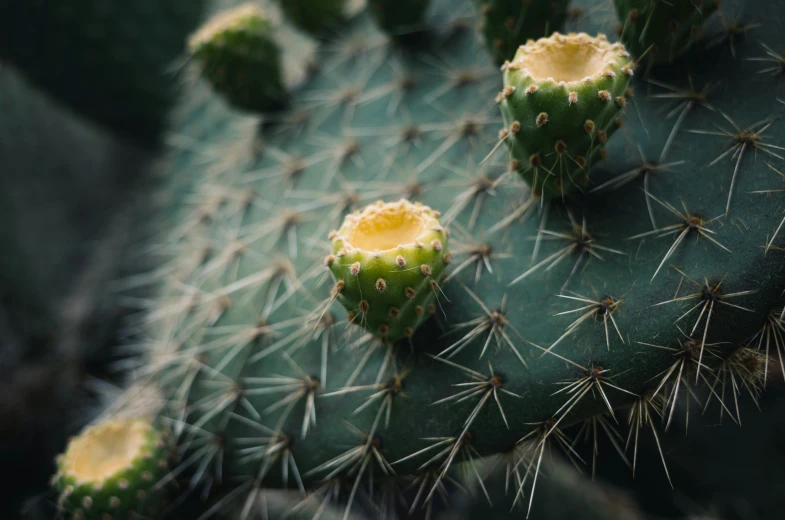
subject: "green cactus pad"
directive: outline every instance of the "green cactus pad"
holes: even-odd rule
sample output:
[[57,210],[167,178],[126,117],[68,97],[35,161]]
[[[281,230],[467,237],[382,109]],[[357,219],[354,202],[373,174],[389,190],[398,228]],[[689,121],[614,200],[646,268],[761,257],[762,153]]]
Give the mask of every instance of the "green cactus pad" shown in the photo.
[[203,76],[208,80],[215,90],[222,94],[233,106],[250,111],[265,112],[280,106],[287,98],[281,70],[279,49],[273,38],[272,26],[262,10],[256,4],[245,4],[220,14],[208,22],[191,37],[190,48],[193,56],[200,65]]
[[368,7],[378,26],[383,30],[393,36],[401,36],[415,32],[423,27],[426,13],[431,0],[369,0]]
[[422,204],[401,200],[394,203],[379,202],[346,217],[341,228],[331,234],[332,254],[328,256],[326,262],[336,281],[333,294],[353,316],[350,320],[380,337],[384,341],[395,341],[404,337],[411,337],[417,327],[435,311],[435,301],[439,290],[437,280],[449,262],[448,235],[439,220],[439,213]]
[[295,25],[304,31],[313,35],[323,35],[326,29],[343,20],[346,15],[346,0],[278,0],[281,9],[287,18]]
[[519,48],[514,60],[503,65],[504,89],[496,96],[506,124],[500,138],[505,141],[511,153],[515,167],[537,194],[547,198],[564,195],[587,184],[589,169],[593,161],[604,158],[604,144],[620,125],[619,113],[625,105],[628,85],[634,70],[628,54],[621,43],[610,44],[602,33],[595,38],[584,33],[563,35],[556,33],[550,37],[527,43]]
[[637,57],[646,53],[649,64],[670,62],[691,44],[694,39],[700,35],[704,21],[718,8],[719,0],[703,0],[668,2],[653,0],[614,0],[620,23],[620,38],[631,53]]
[[514,56],[518,47],[529,39],[546,36],[555,31],[560,31],[563,27],[567,17],[568,0],[473,0],[480,18],[479,28],[484,36],[487,48],[498,65]]
[[147,419],[109,419],[88,427],[79,435],[71,439],[64,454],[58,458],[58,472],[53,478],[54,487],[60,492],[59,505],[78,519],[115,519],[126,518],[134,513],[153,514],[160,504],[160,496],[153,497],[154,487],[167,470],[167,456],[163,435]]

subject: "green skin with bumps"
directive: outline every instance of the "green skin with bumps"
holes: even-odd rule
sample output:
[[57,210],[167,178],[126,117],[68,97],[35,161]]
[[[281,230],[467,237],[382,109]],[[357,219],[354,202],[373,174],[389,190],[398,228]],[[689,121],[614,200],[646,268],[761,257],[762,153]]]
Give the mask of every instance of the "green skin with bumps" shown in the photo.
[[279,49],[273,38],[272,28],[268,20],[260,13],[243,14],[232,22],[231,26],[225,27],[193,45],[192,54],[199,64],[203,75],[217,92],[224,96],[228,102],[240,109],[256,112],[266,112],[280,107],[288,97],[282,78]]
[[[668,172],[650,164],[618,188],[596,189],[641,167],[638,145],[651,162],[660,156],[674,128],[662,99],[641,95],[620,130],[606,144],[609,159],[592,172],[588,188],[545,203],[532,198],[509,168],[510,158],[503,147],[485,161],[501,127],[511,127],[488,97],[503,87],[501,76],[465,24],[449,24],[455,1],[434,1],[434,36],[423,54],[401,55],[389,47],[365,45],[359,55],[350,55],[345,42],[375,33],[367,18],[344,28],[340,41],[320,54],[325,70],[292,96],[294,108],[313,110],[313,119],[278,119],[257,138],[270,146],[250,155],[232,155],[247,119],[200,92],[186,93],[177,132],[209,146],[215,156],[177,148],[170,149],[172,184],[189,177],[198,184],[165,242],[172,261],[150,276],[161,288],[142,327],[150,337],[145,374],[157,374],[175,415],[206,442],[222,441],[225,481],[259,487],[283,487],[281,459],[268,455],[274,447],[287,447],[309,492],[335,476],[365,486],[371,470],[379,481],[382,456],[399,476],[418,476],[449,443],[420,452],[469,428],[471,446],[481,457],[508,453],[543,421],[559,421],[561,429],[609,411],[596,386],[601,385],[623,428],[625,413],[620,408],[651,394],[674,363],[674,352],[649,346],[678,347],[685,334],[707,339],[721,359],[759,332],[770,309],[783,304],[782,237],[764,248],[784,216],[781,193],[753,193],[782,188],[782,181],[766,162],[782,171],[782,161],[760,149],[755,162],[750,139],[742,141],[720,113],[694,106],[661,162],[688,161]],[[419,327],[411,341],[385,345],[365,333],[338,302],[331,305],[332,276],[322,262],[333,246],[323,237],[349,214],[377,199],[398,200],[404,193],[443,213],[453,259],[442,287],[444,309]],[[659,81],[686,89],[689,76],[725,84],[711,103],[744,128],[782,113],[771,76],[737,73],[758,70],[756,64],[727,56],[711,63],[692,60],[688,68],[666,67]],[[550,351],[564,358],[542,354],[570,329],[585,303],[556,295],[621,300],[613,315],[620,333],[598,313],[585,319]],[[588,372],[593,385],[565,416],[565,382],[580,381]],[[585,224],[595,244],[622,252],[587,251],[588,242],[558,238],[571,233],[570,217]],[[715,159],[736,145],[745,145],[728,217],[724,216],[736,158]],[[705,234],[642,192],[644,185],[653,197],[705,219]],[[473,381],[498,392],[503,416],[493,395],[480,393],[461,400],[453,397]],[[775,119],[758,142],[781,146],[785,137],[781,119]],[[576,28],[593,35],[614,25],[615,20],[588,18]],[[769,21],[756,30],[763,41],[776,42],[782,23]],[[356,103],[336,95],[355,78],[364,97]],[[476,66],[476,79],[456,81],[452,63]],[[696,311],[682,317],[692,306],[714,302],[710,323]],[[418,79],[405,92],[397,90],[400,70]],[[564,120],[551,98],[549,120],[539,131]],[[293,157],[307,164],[295,179],[286,174]],[[360,142],[355,156],[339,155],[349,137]],[[462,340],[467,346],[450,358],[433,358]],[[770,7],[748,6],[752,18],[785,4],[777,0]],[[547,159],[560,132],[538,143]],[[607,88],[612,96],[624,94],[619,73]],[[216,469],[213,459],[203,459],[205,486]],[[714,130],[729,127],[728,135],[696,134],[685,129]],[[708,295],[701,286],[722,281],[721,294]],[[681,232],[685,237],[663,266],[663,258]],[[548,258],[555,258],[518,283],[514,280]],[[300,217],[295,225],[280,218],[294,208]],[[761,57],[758,48],[746,47],[741,57]],[[714,367],[722,361],[706,352],[703,362]],[[384,391],[391,399],[367,400]],[[284,258],[288,269],[274,269]],[[646,468],[662,478],[661,468]],[[650,86],[636,79],[638,90]]]
[[646,59],[649,64],[667,63],[671,62],[696,40],[701,35],[704,22],[719,7],[719,0],[682,1],[668,2],[657,0],[613,0],[620,22],[620,38],[631,53],[637,57],[647,53]]
[[347,0],[278,0],[279,6],[289,21],[305,32],[315,36],[323,36],[328,28],[344,20]]
[[567,18],[567,10],[570,0],[473,0],[480,21],[479,28],[485,39],[487,49],[496,63],[500,65],[506,60],[511,60],[520,45],[524,44],[529,39],[536,39],[549,35],[555,31],[561,31]]
[[413,243],[382,251],[365,251],[356,249],[343,253],[347,243],[341,234],[346,225],[339,230],[338,235],[332,241],[332,252],[334,257],[329,266],[336,281],[336,293],[338,301],[354,316],[352,320],[387,342],[393,342],[410,336],[436,309],[434,304],[438,296],[438,281],[449,260],[447,233],[438,224],[438,219],[431,217],[437,226],[420,236],[417,244]]
[[392,36],[402,36],[423,29],[428,8],[431,0],[369,0],[368,8],[379,28]]
[[142,515],[154,517],[161,508],[164,498],[164,491],[154,487],[168,471],[168,456],[167,445],[161,433],[152,427],[146,434],[144,448],[145,456],[137,456],[129,467],[104,480],[100,488],[90,482],[79,482],[75,477],[64,470],[62,462],[58,463],[58,473],[55,477],[54,486],[60,493],[58,503],[60,507],[69,512],[75,520],[123,520]]
[[[520,58],[528,52],[523,45],[510,65],[504,65],[504,87],[514,89],[508,96],[503,93],[499,104],[510,136],[504,139],[513,159],[518,162],[519,172],[536,193],[546,198],[560,197],[587,187],[590,167],[603,156],[605,143],[621,125],[620,112],[626,103],[626,92],[632,72],[629,60],[621,49],[605,51],[615,55],[613,62],[603,69],[608,75],[596,74],[589,78],[564,83],[545,78],[536,78],[517,67]],[[519,125],[519,131],[512,130],[515,123]]]

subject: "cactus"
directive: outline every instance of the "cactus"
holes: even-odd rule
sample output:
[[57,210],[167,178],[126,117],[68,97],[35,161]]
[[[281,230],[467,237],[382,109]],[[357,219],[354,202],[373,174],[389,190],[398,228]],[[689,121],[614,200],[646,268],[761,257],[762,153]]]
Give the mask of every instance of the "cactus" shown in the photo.
[[483,34],[487,48],[496,63],[500,65],[506,60],[512,59],[518,48],[528,40],[547,36],[552,32],[561,31],[567,19],[569,0],[473,0],[479,16],[479,28]]
[[[343,500],[347,515],[372,493],[395,493],[401,478],[422,490],[418,505],[438,499],[457,464],[482,488],[478,458],[492,455],[507,465],[512,488],[531,502],[543,456],[551,446],[572,450],[568,426],[619,436],[615,424],[627,421],[632,437],[661,435],[658,413],[667,428],[678,404],[700,385],[725,389],[725,408],[741,389],[757,390],[774,363],[741,363],[735,352],[782,324],[782,273],[781,196],[783,105],[771,76],[734,73],[756,64],[726,56],[718,64],[691,60],[689,73],[678,66],[664,68],[652,82],[632,78],[637,97],[625,94],[630,75],[620,46],[586,36],[554,36],[528,46],[549,49],[548,42],[587,42],[609,53],[613,75],[595,77],[609,94],[593,84],[579,86],[574,107],[561,85],[539,85],[545,109],[527,107],[525,86],[537,84],[506,71],[509,87],[522,85],[499,111],[492,97],[502,86],[502,75],[476,43],[454,1],[435,2],[427,47],[401,53],[394,44],[357,45],[355,41],[375,42],[372,22],[363,16],[345,27],[338,41],[325,47],[318,60],[324,70],[292,95],[292,112],[251,119],[230,110],[198,84],[184,98],[176,132],[198,146],[170,148],[167,175],[186,204],[163,243],[172,260],[149,275],[160,291],[137,324],[145,349],[138,376],[159,385],[167,397],[160,421],[175,425],[186,454],[174,470],[210,490],[220,480],[233,488],[218,504],[240,501],[249,515],[264,489],[290,486],[318,501]],[[435,280],[436,311],[408,340],[388,326],[384,342],[373,302],[401,297],[391,254],[369,237],[339,258],[347,236],[364,221],[401,197],[441,212],[440,225],[450,230],[451,265]],[[520,182],[506,147],[494,145],[499,127],[510,133],[512,115],[557,139],[558,124],[570,131],[590,117],[561,119],[556,113],[581,109],[583,99],[597,131],[619,126],[617,137],[606,142],[607,159],[591,173],[581,190],[546,190],[552,198],[539,196]],[[695,94],[692,76],[704,83],[723,81],[723,91],[705,99]],[[782,24],[772,19],[756,30],[762,41],[775,41]],[[609,20],[578,19],[585,34],[596,34]],[[677,102],[674,122],[662,118],[663,100]],[[439,265],[437,252],[423,239],[422,257]],[[348,281],[338,292],[327,270]],[[184,178],[196,184],[187,197],[180,192]],[[424,275],[420,258],[405,276]],[[763,57],[758,49],[743,48],[742,58]],[[782,351],[782,341],[771,339],[771,353]],[[541,159],[554,161],[554,143]],[[539,111],[552,111],[538,128]],[[668,479],[667,469],[646,468]]]
[[135,513],[151,515],[160,509],[161,492],[152,488],[167,472],[167,452],[164,437],[147,419],[120,419],[104,420],[88,427],[79,435],[71,439],[65,452],[58,460],[58,471],[53,480],[60,492],[59,505],[76,519],[130,518]]
[[648,62],[651,64],[671,62],[702,34],[704,21],[718,8],[719,0],[676,1],[672,3],[655,0],[614,0],[620,23],[619,36],[631,53],[638,58],[648,54]]
[[247,3],[218,15],[205,24],[191,39],[189,46],[194,59],[200,63],[202,73],[217,92],[226,96],[229,102],[241,109],[262,112],[270,111],[278,107],[285,101],[287,96],[283,81],[278,47],[273,38],[272,26],[259,6],[255,4]]
[[634,68],[628,59],[629,55],[621,44],[610,44],[602,33],[595,38],[583,34],[555,35],[520,46],[512,62],[504,63],[504,87],[497,97],[505,122],[505,128],[500,137],[507,145],[519,171],[537,196],[548,198],[563,195],[588,184],[588,173],[593,160],[605,156],[604,145],[622,123],[617,116],[627,101],[626,90]]

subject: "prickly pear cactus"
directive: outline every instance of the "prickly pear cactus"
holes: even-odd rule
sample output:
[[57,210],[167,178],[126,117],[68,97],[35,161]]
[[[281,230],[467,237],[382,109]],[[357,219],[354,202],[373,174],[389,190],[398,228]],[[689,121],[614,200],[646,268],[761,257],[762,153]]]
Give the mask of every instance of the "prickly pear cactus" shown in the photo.
[[[731,403],[738,391],[757,391],[780,364],[765,359],[782,353],[783,295],[782,248],[783,100],[781,74],[755,74],[782,59],[751,42],[737,47],[739,58],[718,46],[711,61],[690,55],[648,77],[630,77],[621,47],[598,36],[616,27],[612,6],[587,10],[567,28],[590,36],[556,36],[529,44],[551,54],[556,69],[588,68],[589,84],[567,88],[554,81],[546,86],[506,70],[513,103],[497,106],[494,97],[504,90],[503,75],[476,40],[471,4],[434,1],[427,44],[402,52],[363,15],[343,27],[340,39],[324,46],[316,60],[322,70],[292,96],[291,112],[256,118],[242,117],[200,83],[184,97],[165,171],[174,186],[193,179],[178,221],[156,249],[172,258],[146,279],[160,288],[137,324],[144,350],[138,377],[159,386],[168,397],[160,415],[180,439],[183,456],[171,475],[190,475],[190,485],[208,490],[222,482],[231,489],[210,510],[215,513],[239,501],[247,518],[266,489],[288,486],[304,494],[306,503],[340,501],[347,515],[364,505],[395,502],[406,482],[419,491],[409,505],[415,509],[438,499],[461,467],[475,489],[485,489],[478,458],[496,456],[520,505],[529,504],[550,446],[573,450],[568,426],[583,427],[581,435],[662,436],[679,404],[701,386],[713,388],[732,418],[739,418]],[[579,165],[587,180],[551,199],[528,188],[519,173],[521,160],[504,145],[516,116],[522,131],[542,131],[571,147],[575,130],[592,117],[595,134],[611,121],[617,131],[604,142],[605,161]],[[375,302],[399,306],[401,285],[416,283],[436,302],[432,316],[407,338],[376,312]],[[348,228],[402,198],[441,214],[422,234],[405,232],[408,226],[367,225],[359,235]],[[778,0],[766,6],[747,4],[748,17],[763,20],[755,38],[774,46],[783,23],[764,14],[785,6]],[[572,163],[580,150],[562,154],[543,140],[542,164]],[[412,240],[424,245],[406,253],[424,256],[401,267],[393,248]],[[338,236],[362,238],[341,258]],[[437,254],[446,251],[448,230],[451,262],[443,272]],[[587,59],[596,48],[608,53],[610,61]],[[636,440],[618,449],[633,460]],[[667,467],[645,469],[666,480]],[[577,47],[573,54],[559,50],[564,43]]]

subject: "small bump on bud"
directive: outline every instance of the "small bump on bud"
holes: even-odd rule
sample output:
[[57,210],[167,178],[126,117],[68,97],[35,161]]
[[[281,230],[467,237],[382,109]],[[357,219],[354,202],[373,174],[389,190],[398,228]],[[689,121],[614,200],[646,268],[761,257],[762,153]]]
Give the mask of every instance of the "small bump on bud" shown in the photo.
[[404,291],[405,296],[410,300],[413,300],[416,296],[416,291],[412,288],[410,287],[406,287]]
[[446,264],[450,264],[452,260],[452,256],[450,253],[443,255],[443,262]]
[[557,154],[562,154],[566,152],[567,145],[566,144],[563,140],[560,139],[556,141],[554,148]]
[[335,284],[331,292],[332,297],[334,298],[341,293],[342,293],[345,287],[345,282],[343,279],[339,279]]
[[436,251],[441,251],[442,249],[442,243],[438,240],[432,240],[430,246],[431,244],[431,248]]
[[578,93],[574,91],[570,91],[568,97],[568,104],[571,105],[575,104],[578,100]]
[[424,310],[422,306],[417,305],[416,307],[415,305],[414,311],[417,316],[423,316],[424,314]]
[[421,273],[425,276],[430,276],[432,271],[431,270],[430,266],[426,265],[427,264],[422,264],[420,267],[420,269]]
[[542,112],[537,116],[536,121],[536,126],[541,127],[548,123],[548,114],[544,112]]
[[413,333],[413,329],[410,327],[406,327],[405,329],[404,327],[403,333],[405,337],[412,337]]
[[598,142],[601,144],[605,144],[607,141],[608,137],[606,132],[602,130],[598,130],[596,134]]
[[387,289],[387,284],[385,280],[381,278],[379,278],[375,283],[375,288],[381,293],[385,292]]
[[388,314],[391,318],[396,319],[398,318],[400,314],[400,310],[398,308],[394,307],[390,307],[388,310]]
[[541,158],[539,152],[532,154],[529,159],[529,162],[531,166],[535,168],[539,167],[542,163]]
[[511,125],[509,131],[511,135],[515,135],[520,132],[521,128],[521,126],[520,122],[516,121],[514,121]]
[[427,307],[427,312],[430,314],[432,314],[436,312],[436,308],[434,304],[429,304]]
[[536,85],[534,84],[530,84],[524,91],[526,95],[530,95],[536,93],[539,89],[540,88]]
[[624,108],[626,105],[626,100],[623,96],[619,96],[615,98],[615,101],[616,103],[619,107]]
[[385,324],[380,324],[378,328],[378,333],[382,336],[386,336],[389,331],[389,327]]
[[590,134],[594,132],[595,128],[595,123],[591,120],[586,120],[584,123],[583,127],[586,133]]
[[363,313],[367,313],[370,307],[369,301],[365,300],[361,300],[359,303],[358,307],[359,311]]
[[327,267],[331,267],[335,260],[335,256],[331,254],[326,256],[324,262]]
[[396,258],[396,263],[399,268],[404,268],[406,265],[406,261],[404,257],[400,255],[399,254]]
[[601,101],[605,102],[609,102],[610,101],[612,97],[611,95],[608,91],[604,90],[600,90],[599,92],[598,90],[598,97]]

